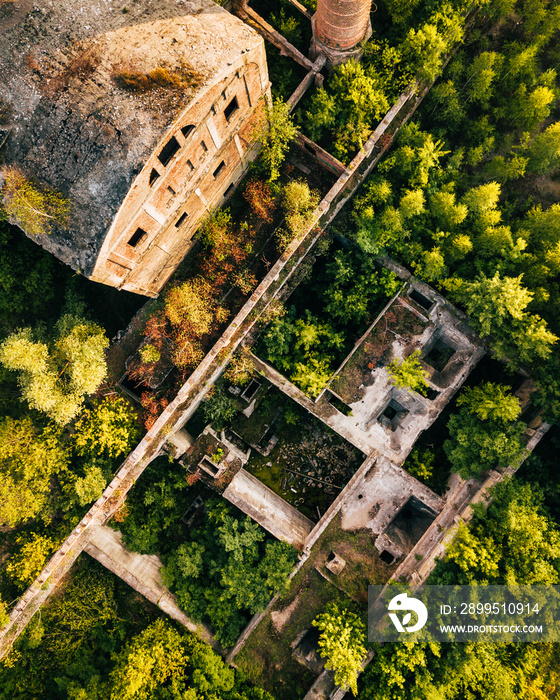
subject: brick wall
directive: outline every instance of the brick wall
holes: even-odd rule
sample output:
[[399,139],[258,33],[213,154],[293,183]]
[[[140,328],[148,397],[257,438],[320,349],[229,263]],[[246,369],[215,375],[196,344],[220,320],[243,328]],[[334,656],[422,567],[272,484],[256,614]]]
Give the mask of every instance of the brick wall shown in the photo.
[[162,138],[140,173],[121,206],[99,254],[91,280],[150,296],[156,296],[193,245],[192,239],[203,217],[224,201],[224,197],[240,179],[257,152],[252,135],[262,112],[265,94],[270,90],[264,48],[260,46],[247,52],[240,61],[232,64],[221,78],[203,90]]

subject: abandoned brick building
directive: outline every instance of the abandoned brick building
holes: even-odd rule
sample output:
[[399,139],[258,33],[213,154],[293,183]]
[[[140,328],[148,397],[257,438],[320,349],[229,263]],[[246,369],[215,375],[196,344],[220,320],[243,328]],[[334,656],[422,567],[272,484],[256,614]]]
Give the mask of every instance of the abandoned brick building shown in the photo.
[[0,164],[19,167],[24,174],[70,198],[71,214],[67,224],[36,240],[61,260],[94,281],[155,297],[193,244],[191,240],[203,216],[224,201],[257,153],[252,134],[270,89],[263,40],[254,30],[210,0],[136,0],[132,2],[95,0],[26,0],[2,5],[0,44],[0,99],[10,115],[0,134]]

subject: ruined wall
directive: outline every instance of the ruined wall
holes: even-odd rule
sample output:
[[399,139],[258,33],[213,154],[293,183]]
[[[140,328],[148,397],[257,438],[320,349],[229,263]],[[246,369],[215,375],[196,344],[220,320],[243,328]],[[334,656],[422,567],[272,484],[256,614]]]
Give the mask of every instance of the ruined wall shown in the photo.
[[219,645],[205,626],[190,619],[179,608],[174,597],[162,582],[160,572],[162,563],[157,555],[142,555],[128,550],[122,543],[121,533],[106,526],[100,526],[91,532],[90,538],[84,550],[90,555],[174,619],[215,648],[219,650]]

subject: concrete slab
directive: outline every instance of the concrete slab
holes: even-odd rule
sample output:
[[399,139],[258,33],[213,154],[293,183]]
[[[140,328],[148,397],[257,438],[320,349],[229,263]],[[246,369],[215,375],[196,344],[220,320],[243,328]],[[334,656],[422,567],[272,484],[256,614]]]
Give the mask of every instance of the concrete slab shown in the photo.
[[130,551],[123,545],[121,533],[106,526],[101,526],[91,531],[90,540],[83,549],[94,558],[171,617],[184,626],[218,651],[222,651],[220,646],[216,641],[207,627],[188,618],[179,608],[173,595],[164,585],[161,579],[160,570],[162,563],[157,555],[143,555]]
[[297,548],[302,549],[306,538],[314,528],[314,523],[248,472],[242,468],[235,476],[223,494],[224,497],[257,522],[274,536],[281,540],[288,542]]
[[387,528],[395,516],[408,500],[413,496],[437,513],[443,509],[445,501],[426,486],[417,480],[400,467],[384,457],[380,457],[375,466],[366,476],[360,486],[341,507],[341,527],[346,530],[370,529],[374,535],[381,535]]

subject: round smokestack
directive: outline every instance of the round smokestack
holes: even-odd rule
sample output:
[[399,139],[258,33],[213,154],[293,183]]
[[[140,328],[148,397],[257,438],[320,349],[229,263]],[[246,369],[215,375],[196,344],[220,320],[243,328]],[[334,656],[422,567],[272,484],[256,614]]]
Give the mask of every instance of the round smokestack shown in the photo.
[[327,47],[339,51],[351,51],[371,33],[369,18],[372,0],[317,0],[317,12],[315,17],[314,38]]

